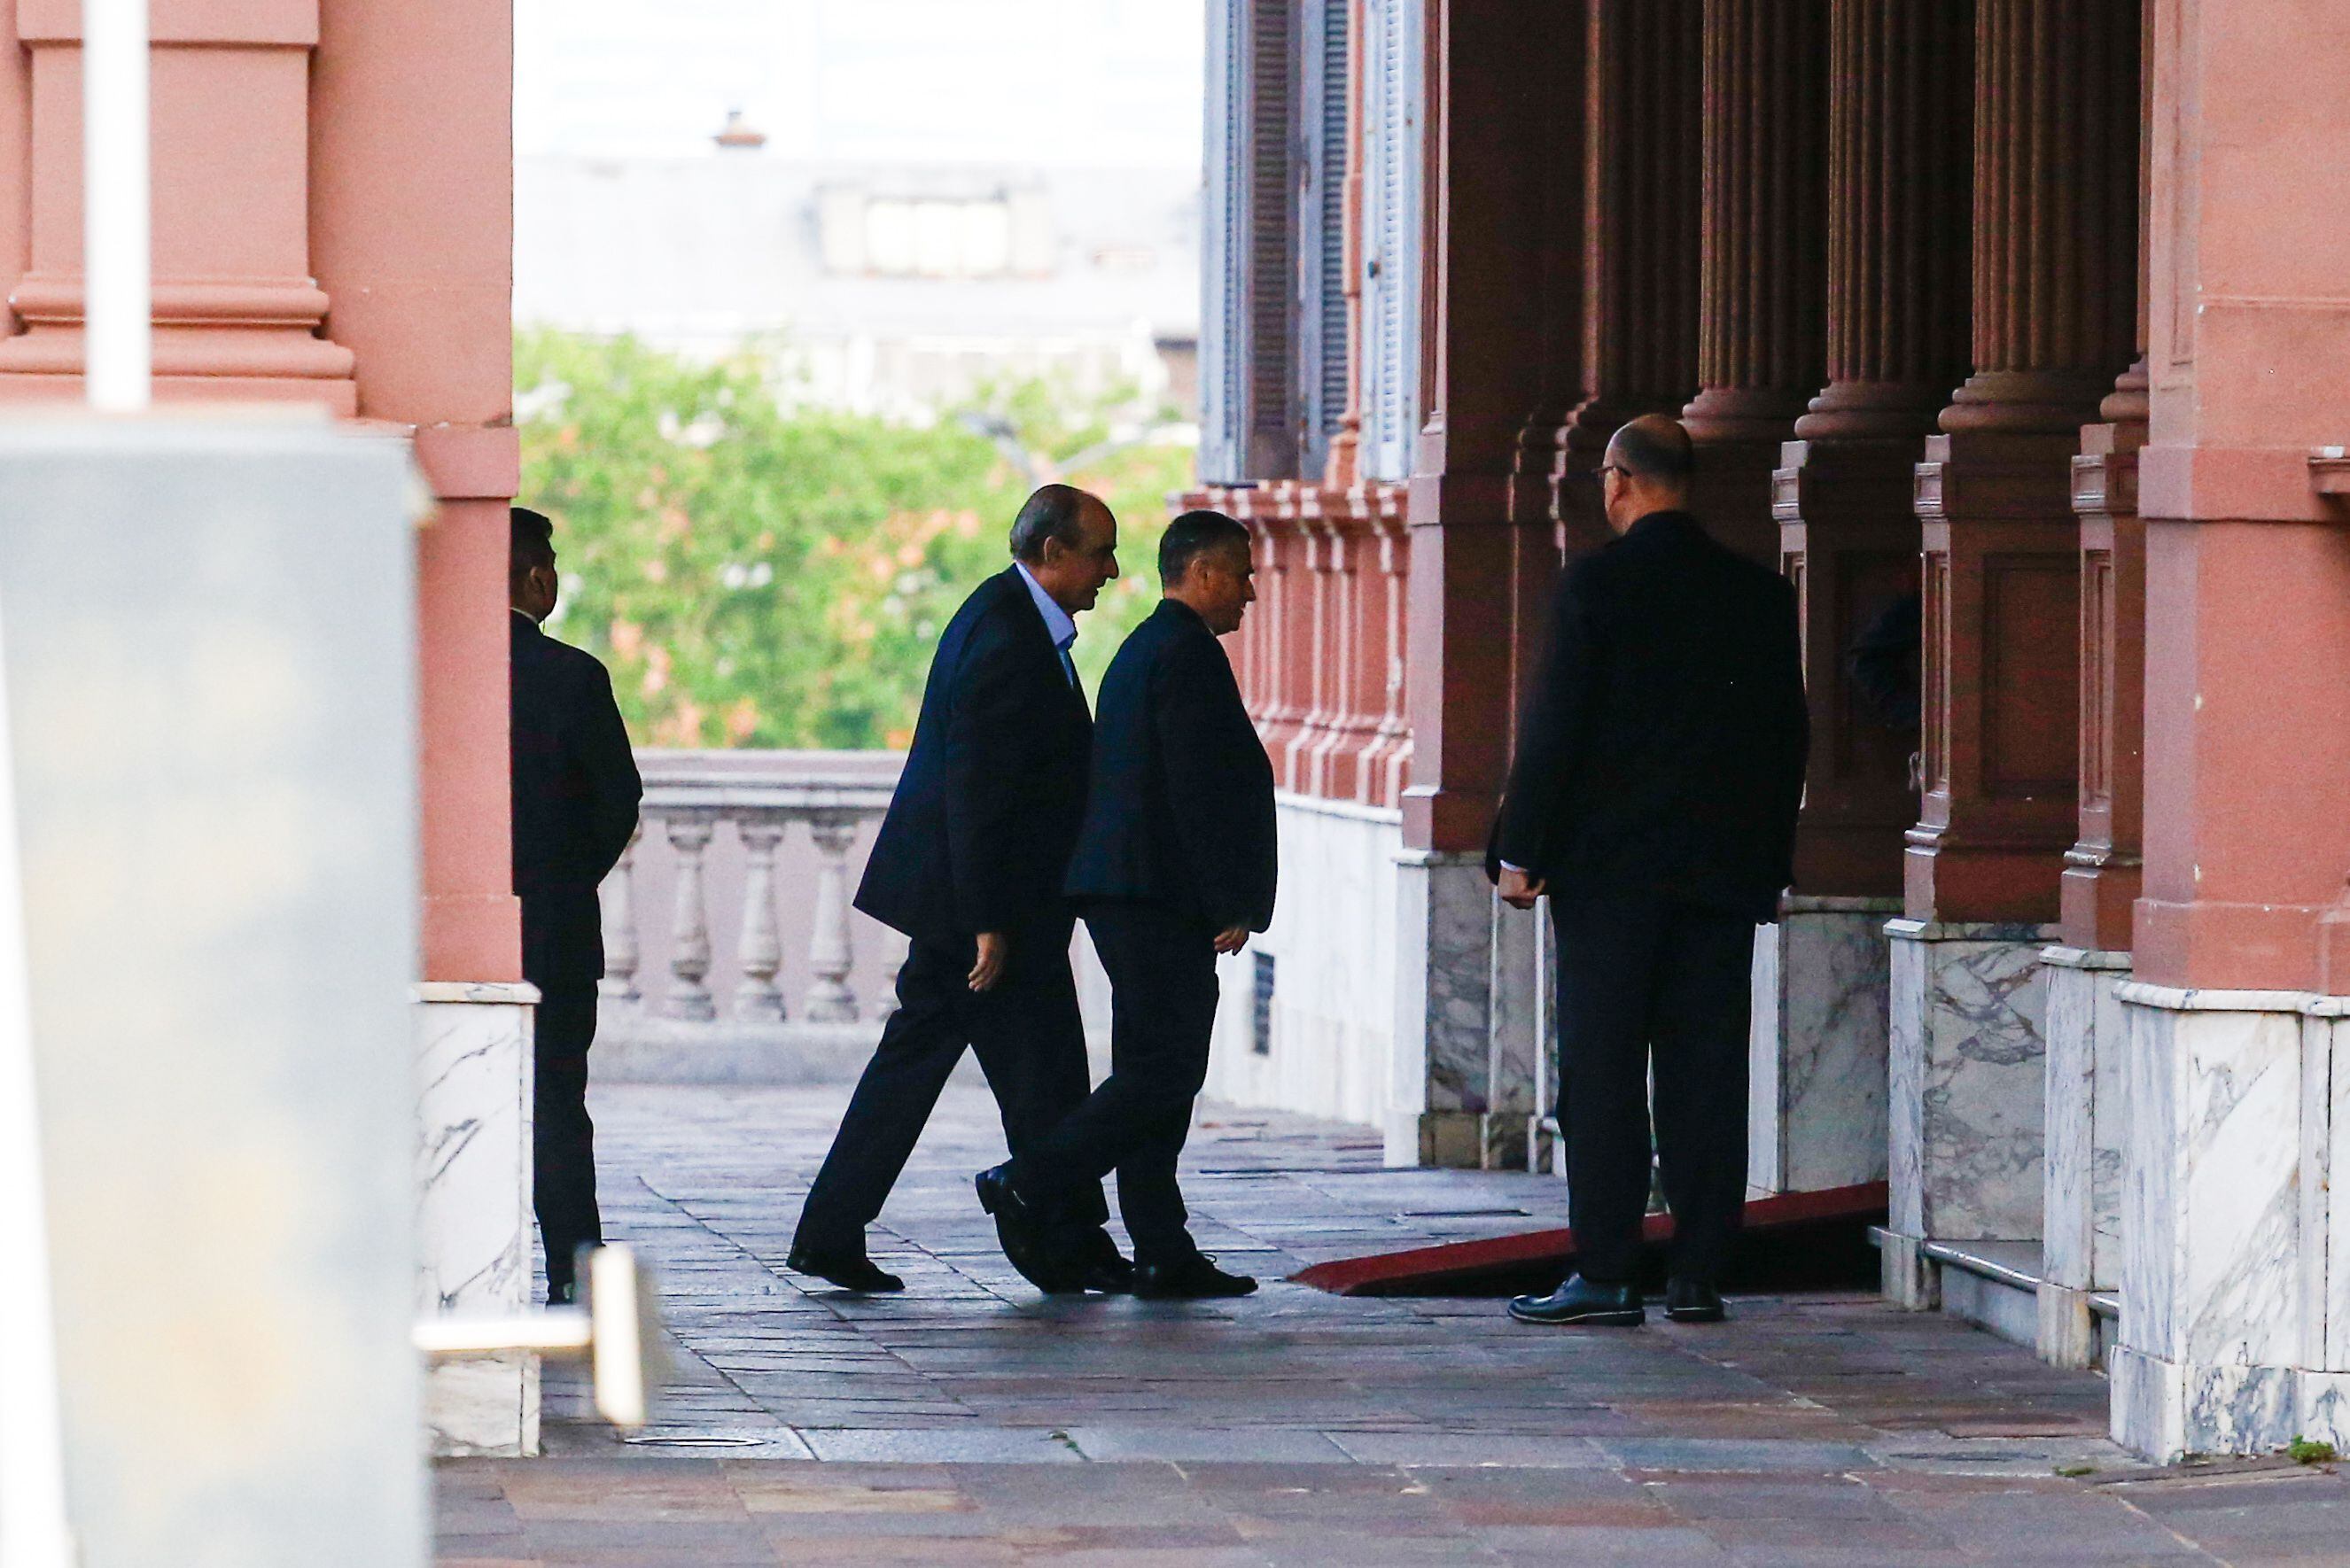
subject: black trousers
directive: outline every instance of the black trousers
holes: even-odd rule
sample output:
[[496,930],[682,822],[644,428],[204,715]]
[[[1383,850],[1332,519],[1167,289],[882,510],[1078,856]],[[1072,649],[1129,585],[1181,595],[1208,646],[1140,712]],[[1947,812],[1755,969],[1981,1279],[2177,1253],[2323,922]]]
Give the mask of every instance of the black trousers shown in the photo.
[[1219,992],[1211,929],[1166,905],[1139,901],[1101,901],[1087,906],[1085,920],[1113,989],[1113,1068],[1101,1085],[1013,1166],[1014,1183],[1024,1191],[1048,1195],[1077,1190],[1115,1168],[1120,1210],[1139,1262],[1176,1262],[1194,1250],[1177,1177],[1177,1164],[1190,1129],[1194,1104],[1206,1075]]
[[1675,1233],[1669,1262],[1672,1272],[1712,1281],[1723,1268],[1742,1220],[1746,1186],[1748,1046],[1754,921],[1745,915],[1638,895],[1552,900],[1557,940],[1561,1098],[1567,1148],[1570,1213],[1583,1274],[1596,1282],[1625,1283],[1637,1277],[1639,1232],[1650,1185],[1649,1068],[1652,1055],[1656,1152]]
[[603,968],[599,915],[594,890],[525,895],[523,901],[524,977],[542,992],[535,1020],[533,1190],[551,1295],[574,1283],[577,1250],[602,1244],[594,1163],[594,1128],[587,1106],[588,1057],[597,1025],[597,984]]
[[[966,1045],[976,1054],[999,1108],[1007,1145],[1015,1155],[1028,1148],[1086,1096],[1090,1085],[1082,1018],[1067,955],[1075,922],[1066,917],[1014,930],[1005,969],[995,988],[974,994],[966,981],[975,957],[975,940],[914,941],[898,980],[899,1008],[887,1022],[880,1043],[860,1078],[827,1156],[807,1196],[796,1231],[795,1245],[818,1250],[862,1250],[865,1229],[878,1217]],[[1088,1193],[1077,1192],[1055,1216],[1056,1226],[1072,1231],[1099,1227],[1107,1212],[1097,1182]]]

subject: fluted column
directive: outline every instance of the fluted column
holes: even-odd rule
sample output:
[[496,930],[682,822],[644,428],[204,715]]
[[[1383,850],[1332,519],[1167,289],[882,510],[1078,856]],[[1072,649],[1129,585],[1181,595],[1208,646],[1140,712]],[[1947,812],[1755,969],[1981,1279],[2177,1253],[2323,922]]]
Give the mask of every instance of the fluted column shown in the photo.
[[1585,302],[1582,318],[1583,400],[1569,412],[1558,448],[1555,505],[1569,552],[1606,540],[1596,469],[1607,440],[1623,422],[1643,413],[1678,411],[1699,388],[1704,7],[1698,0],[1590,0],[1586,54]]
[[1901,893],[1903,834],[1918,815],[1908,763],[1918,744],[1913,681],[1908,706],[1865,700],[1854,687],[1851,653],[1865,634],[1899,624],[1899,604],[1917,592],[1920,532],[1913,508],[1914,468],[1939,410],[1970,369],[1970,259],[1973,14],[1971,0],[1918,5],[1835,0],[1829,20],[1826,384],[1795,424],[1774,484],[1783,566],[1801,592],[1814,746],[1797,844],[1795,886],[1801,894],[1884,898]]
[[1826,0],[1704,0],[1702,239],[1699,352],[1700,391],[1681,416],[1700,452],[1694,510],[1726,544],[1752,558],[1776,565],[1780,545],[1772,516],[1771,478],[1783,442],[1825,377],[1826,286]]
[[1979,0],[1972,377],[1958,389],[1918,471],[1918,508],[1923,524],[1926,797],[1908,846],[1904,889],[1911,918],[2047,922],[2057,917],[2060,857],[2077,832],[2078,530],[2072,505],[2071,470],[2081,431],[2135,355],[2140,33],[2137,0]]

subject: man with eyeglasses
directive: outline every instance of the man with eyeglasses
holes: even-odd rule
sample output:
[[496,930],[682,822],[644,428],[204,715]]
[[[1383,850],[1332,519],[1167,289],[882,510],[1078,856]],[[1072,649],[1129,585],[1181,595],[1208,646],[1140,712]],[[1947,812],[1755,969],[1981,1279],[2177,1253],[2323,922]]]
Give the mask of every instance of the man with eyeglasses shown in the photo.
[[1524,909],[1547,894],[1557,935],[1560,1078],[1578,1269],[1553,1293],[1513,1300],[1513,1316],[1540,1324],[1636,1324],[1644,1320],[1638,1251],[1649,1183],[1651,1065],[1656,1148],[1675,1230],[1665,1312],[1675,1322],[1716,1322],[1724,1315],[1718,1283],[1742,1217],[1745,1189],[1750,978],[1755,924],[1773,920],[1791,871],[1808,742],[1795,596],[1788,581],[1719,545],[1685,509],[1694,463],[1690,438],[1676,420],[1648,415],[1616,432],[1599,474],[1612,541],[1570,566],[1558,590],[1548,649],[1527,707],[1487,864],[1503,899]]

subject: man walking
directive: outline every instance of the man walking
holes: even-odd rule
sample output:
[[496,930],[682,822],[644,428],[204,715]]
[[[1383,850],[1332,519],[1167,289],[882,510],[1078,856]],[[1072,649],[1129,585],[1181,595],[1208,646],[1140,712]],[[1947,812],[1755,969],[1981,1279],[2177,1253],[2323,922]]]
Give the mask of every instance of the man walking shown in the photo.
[[598,888],[636,831],[641,784],[608,674],[594,656],[547,637],[540,628],[556,604],[558,585],[549,518],[528,508],[514,507],[510,517],[510,711],[513,877],[522,912],[524,975],[541,993],[535,1023],[534,1195],[546,1257],[550,1304],[573,1302],[579,1249],[601,1244],[591,1123],[585,1099],[603,961]]
[[[786,1266],[855,1291],[897,1291],[904,1282],[871,1262],[864,1241],[965,1046],[975,1051],[998,1105],[1010,1149],[1023,1151],[1086,1096],[1089,1085],[1082,1020],[1068,955],[1075,919],[1063,889],[1086,799],[1093,723],[1069,654],[1076,614],[1092,607],[1104,583],[1117,576],[1115,516],[1097,496],[1053,483],[1029,497],[1012,526],[1013,566],[979,587],[947,626],[931,664],[912,745],[855,900],[857,908],[911,939],[893,1012],[805,1203]],[[1097,1183],[1047,1217],[1059,1267],[1023,1272],[1046,1291],[1127,1289],[1131,1272],[1100,1223],[1107,1212]]]
[[1749,992],[1754,925],[1775,919],[1779,894],[1788,886],[1808,741],[1794,594],[1785,579],[1719,546],[1684,509],[1692,465],[1690,441],[1677,421],[1651,415],[1623,427],[1608,445],[1600,476],[1612,542],[1568,567],[1557,596],[1549,649],[1524,716],[1487,867],[1507,902],[1524,909],[1547,892],[1557,935],[1561,1097],[1565,1112],[1570,1210],[1581,1269],[1551,1294],[1513,1300],[1512,1315],[1534,1323],[1634,1324],[1644,1320],[1637,1251],[1649,1184],[1651,1053],[1657,1152],[1674,1226],[1666,1314],[1678,1322],[1719,1321],[1718,1279],[1741,1220],[1745,1189]]
[[982,1204],[996,1218],[1008,1257],[1050,1251],[1039,1220],[1116,1168],[1121,1213],[1134,1245],[1135,1294],[1152,1297],[1234,1296],[1254,1291],[1255,1280],[1219,1270],[1192,1242],[1176,1170],[1207,1064],[1218,997],[1215,955],[1234,953],[1272,919],[1276,877],[1273,770],[1217,638],[1236,629],[1254,596],[1248,531],[1222,514],[1191,511],[1171,523],[1159,550],[1164,600],[1119,649],[1103,682],[1089,802],[1067,879],[1113,988],[1113,1070],[1100,1087],[1045,1137],[976,1179]]

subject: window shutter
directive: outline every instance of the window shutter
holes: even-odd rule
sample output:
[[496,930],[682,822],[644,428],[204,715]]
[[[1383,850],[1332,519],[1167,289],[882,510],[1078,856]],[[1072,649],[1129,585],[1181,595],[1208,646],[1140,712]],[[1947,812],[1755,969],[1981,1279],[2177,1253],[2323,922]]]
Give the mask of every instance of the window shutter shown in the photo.
[[1422,230],[1421,200],[1424,100],[1422,0],[1366,0],[1366,135],[1363,471],[1367,478],[1400,481],[1410,476],[1420,422],[1419,306]]
[[1289,0],[1211,0],[1209,16],[1203,264],[1201,481],[1220,484],[1295,475],[1296,441],[1292,414],[1295,338],[1292,313],[1295,219],[1292,176],[1293,39]]
[[1348,391],[1345,187],[1347,162],[1348,0],[1305,0],[1299,51],[1300,108],[1304,165],[1299,186],[1297,343],[1300,466],[1304,475],[1319,475],[1325,467],[1330,441],[1346,410]]

